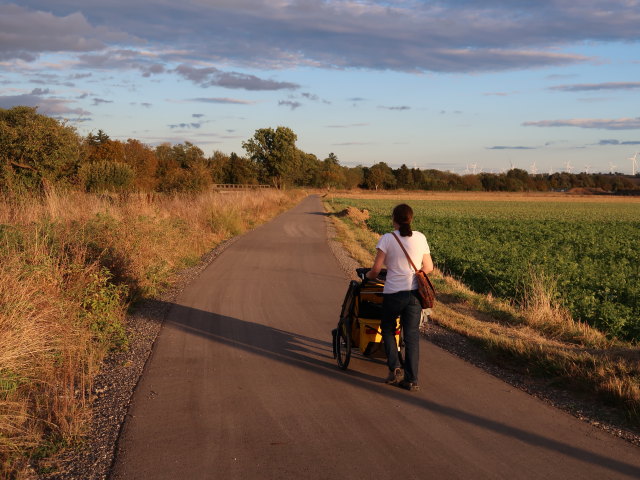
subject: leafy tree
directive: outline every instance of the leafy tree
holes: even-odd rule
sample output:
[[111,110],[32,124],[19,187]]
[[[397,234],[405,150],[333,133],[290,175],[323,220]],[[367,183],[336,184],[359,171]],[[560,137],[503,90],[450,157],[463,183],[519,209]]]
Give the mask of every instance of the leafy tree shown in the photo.
[[90,135],[86,138],[83,144],[82,159],[83,163],[90,162],[100,162],[104,161],[119,162],[125,162],[125,153],[124,144],[120,141],[111,139],[105,134],[100,141],[97,141]]
[[412,177],[412,181],[411,183],[413,184],[414,188],[422,188],[424,177],[422,171],[418,168],[412,168],[411,171]]
[[206,165],[209,172],[214,183],[226,183],[226,171],[227,165],[229,161],[229,155],[226,154],[218,150],[214,151],[212,156],[207,159]]
[[87,144],[94,146],[98,146],[103,144],[110,140],[110,138],[103,130],[99,129],[96,135],[90,133],[87,135],[86,140]]
[[340,167],[338,159],[336,155],[331,152],[328,157],[322,162],[319,173],[319,186],[326,188],[338,188],[343,186],[346,182],[346,178],[344,170]]
[[306,153],[301,150],[297,149],[299,168],[297,175],[295,177],[295,184],[299,186],[312,186],[318,177],[318,174],[322,166],[322,162],[314,154]]
[[521,191],[530,190],[533,185],[529,173],[525,170],[517,168],[511,168],[506,174],[506,178],[507,190],[512,191]]
[[155,187],[157,183],[156,173],[158,166],[158,160],[152,148],[135,139],[129,139],[123,144],[124,162],[131,167],[135,174],[135,178],[134,183],[137,188],[144,191],[152,191]]
[[203,151],[198,147],[187,141],[182,144],[176,144],[171,149],[171,155],[173,160],[182,168],[190,168],[196,165],[205,163],[205,159]]
[[461,188],[467,191],[477,191],[482,190],[482,185],[481,180],[479,175],[466,175],[460,178],[460,184]]
[[368,188],[377,190],[381,188],[393,188],[396,184],[396,180],[390,167],[384,162],[380,162],[380,163],[373,165],[368,171],[365,176],[365,183]]
[[271,128],[264,128],[256,130],[253,137],[242,144],[250,158],[260,166],[263,180],[272,182],[278,188],[293,184],[300,171],[300,156],[295,145],[297,138],[296,134],[288,127],[279,126],[275,130]]
[[454,173],[436,170],[434,169],[428,169],[423,172],[423,179],[422,186],[427,190],[459,190],[464,189],[461,177]]
[[350,168],[344,168],[345,180],[344,188],[351,189],[361,186],[364,182],[364,168],[360,165]]
[[172,146],[168,143],[164,143],[159,145],[155,148],[155,154],[158,161],[158,164],[156,172],[156,177],[161,178],[168,174],[169,171],[179,168],[179,166],[173,157],[172,152]]
[[552,189],[557,190],[565,190],[571,188],[571,181],[570,174],[563,172],[561,173],[555,173],[551,175],[550,180],[550,185]]
[[394,174],[396,178],[398,188],[406,188],[404,189],[412,188],[414,184],[413,174],[405,164],[402,164],[400,168],[394,171]]
[[155,153],[158,160],[158,166],[156,173],[158,180],[157,190],[167,192],[198,192],[204,190],[212,181],[212,177],[207,167],[208,162],[200,148],[189,142],[177,145],[163,144],[156,147]]
[[258,184],[257,171],[257,167],[254,162],[247,158],[238,156],[236,153],[231,153],[225,166],[224,167],[224,179],[225,183],[236,184]]
[[45,115],[38,114],[36,108],[21,106],[0,110],[0,186],[9,190],[38,187],[49,182],[68,182],[76,173],[79,166],[80,139],[74,128]]

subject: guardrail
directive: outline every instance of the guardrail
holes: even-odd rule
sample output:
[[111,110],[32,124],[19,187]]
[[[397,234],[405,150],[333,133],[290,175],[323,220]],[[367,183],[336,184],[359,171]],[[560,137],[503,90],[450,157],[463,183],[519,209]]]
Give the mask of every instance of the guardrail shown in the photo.
[[270,185],[266,185],[244,184],[213,184],[211,188],[218,190],[240,190],[261,189],[265,189],[274,188]]

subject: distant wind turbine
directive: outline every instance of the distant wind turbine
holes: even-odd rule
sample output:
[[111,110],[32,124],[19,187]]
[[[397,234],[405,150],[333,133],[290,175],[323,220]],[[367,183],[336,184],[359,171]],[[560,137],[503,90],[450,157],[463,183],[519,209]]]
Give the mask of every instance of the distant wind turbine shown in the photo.
[[567,161],[565,164],[565,170],[567,173],[571,173],[574,167],[571,165],[570,161]]
[[638,168],[638,158],[637,160],[638,154],[640,152],[636,152],[633,157],[629,157],[628,160],[630,160],[632,163],[632,175],[635,176]]
[[618,167],[611,162],[609,162],[609,173],[612,174],[615,172],[615,168]]
[[586,174],[590,174],[591,172],[591,165],[585,165],[584,168],[585,168],[585,172]]
[[537,169],[536,162],[535,160],[531,165],[530,168],[530,172],[532,175],[536,175],[538,171]]

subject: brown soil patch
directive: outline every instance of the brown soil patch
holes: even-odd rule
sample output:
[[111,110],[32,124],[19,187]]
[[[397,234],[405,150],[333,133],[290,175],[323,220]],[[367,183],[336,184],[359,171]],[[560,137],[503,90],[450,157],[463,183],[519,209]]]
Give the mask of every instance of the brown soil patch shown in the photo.
[[566,192],[570,195],[606,195],[608,194],[604,189],[600,188],[589,188],[582,187],[578,188],[573,188]]
[[348,217],[354,224],[359,225],[364,225],[366,221],[371,217],[367,209],[361,210],[351,206],[346,209],[336,213],[336,216],[343,217]]

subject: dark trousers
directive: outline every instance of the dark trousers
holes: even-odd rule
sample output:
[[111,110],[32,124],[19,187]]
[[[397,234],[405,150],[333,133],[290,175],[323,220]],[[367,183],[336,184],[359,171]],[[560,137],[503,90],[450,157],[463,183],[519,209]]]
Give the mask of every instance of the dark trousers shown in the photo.
[[419,352],[419,327],[422,310],[417,291],[404,291],[391,294],[383,294],[383,312],[381,322],[381,329],[389,370],[401,367],[398,356],[397,344],[395,338],[396,320],[399,315],[404,337],[405,347],[404,371],[406,381],[417,382],[418,376]]

